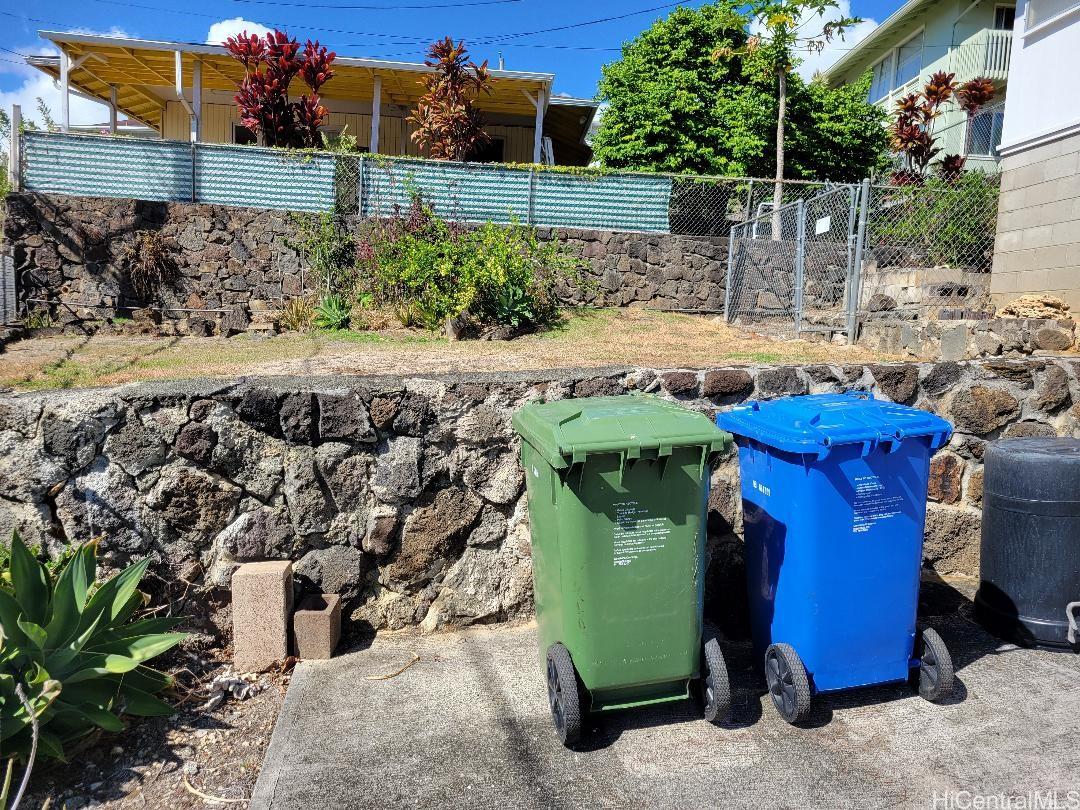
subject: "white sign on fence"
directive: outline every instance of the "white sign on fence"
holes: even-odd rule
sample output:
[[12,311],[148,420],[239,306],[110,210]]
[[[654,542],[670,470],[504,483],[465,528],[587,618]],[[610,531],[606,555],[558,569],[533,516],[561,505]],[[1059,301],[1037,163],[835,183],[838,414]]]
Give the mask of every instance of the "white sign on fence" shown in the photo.
[[821,235],[827,233],[831,228],[831,216],[826,216],[816,220],[815,227],[815,235]]

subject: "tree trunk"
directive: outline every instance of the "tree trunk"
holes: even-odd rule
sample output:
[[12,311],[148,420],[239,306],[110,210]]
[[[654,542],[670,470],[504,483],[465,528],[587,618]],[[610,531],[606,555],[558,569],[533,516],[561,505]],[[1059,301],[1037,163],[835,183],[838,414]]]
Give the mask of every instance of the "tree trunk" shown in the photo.
[[[779,72],[778,112],[776,134],[776,164],[774,180],[773,203],[774,212],[778,211],[783,203],[783,184],[785,156],[785,129],[786,107],[786,72],[782,67]],[[774,241],[782,238],[782,228],[781,217],[779,213],[774,214],[772,228]]]

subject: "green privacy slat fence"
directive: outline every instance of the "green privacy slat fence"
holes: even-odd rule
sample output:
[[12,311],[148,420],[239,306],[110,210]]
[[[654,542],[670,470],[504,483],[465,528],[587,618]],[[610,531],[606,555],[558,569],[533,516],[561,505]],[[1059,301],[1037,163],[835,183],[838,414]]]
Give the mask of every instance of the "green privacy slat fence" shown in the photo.
[[328,211],[334,205],[335,157],[326,155],[257,148],[198,144],[195,153],[195,199],[201,203],[280,209],[298,211]]
[[363,168],[361,203],[363,216],[384,216],[392,212],[395,205],[407,208],[412,190],[416,190],[443,216],[466,222],[508,222],[512,216],[535,225],[635,231],[669,232],[668,210],[671,192],[671,179],[664,176],[625,175],[579,176],[544,170],[516,169],[498,166],[395,159],[367,159]]
[[27,191],[90,196],[121,197],[165,201],[190,201],[192,197],[192,168],[190,144],[172,141],[156,141],[94,136],[28,132],[22,135],[23,167],[23,186]]
[[465,164],[429,161],[371,158],[364,161],[362,172],[361,215],[367,217],[392,215],[395,205],[408,209],[412,190],[419,191],[423,197],[441,216],[465,222],[509,222],[512,216],[524,222],[528,219],[530,180],[529,171],[492,166],[473,168]]
[[406,209],[415,189],[444,217],[467,222],[508,222],[512,219],[543,226],[632,231],[668,232],[672,179],[665,176],[631,175],[579,176],[546,170],[411,159],[303,153],[254,147],[31,132],[23,134],[23,188],[28,191],[166,201],[184,201],[301,211],[328,211],[343,203],[359,204],[361,216],[387,216],[398,205]]
[[635,175],[576,176],[538,170],[534,189],[532,222],[537,225],[606,230],[627,230],[667,233],[670,229],[668,212],[672,185],[670,177]]

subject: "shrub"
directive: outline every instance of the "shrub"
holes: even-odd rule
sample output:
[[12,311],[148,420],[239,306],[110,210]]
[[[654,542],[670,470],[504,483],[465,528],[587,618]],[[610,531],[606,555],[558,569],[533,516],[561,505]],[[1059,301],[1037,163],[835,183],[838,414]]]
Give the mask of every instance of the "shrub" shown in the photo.
[[84,544],[54,573],[36,559],[15,533],[0,582],[0,741],[5,758],[27,760],[34,742],[33,720],[17,693],[23,693],[39,728],[36,741],[37,753],[63,760],[66,746],[94,730],[121,731],[123,714],[143,716],[171,714],[172,708],[154,695],[172,684],[172,676],[146,666],[146,662],[178,644],[186,634],[170,632],[181,620],[170,618],[152,618],[130,621],[146,599],[137,589],[149,560],[140,561],[99,585],[96,581],[96,541]]
[[[321,105],[320,88],[335,75],[331,66],[337,56],[316,41],[307,40],[302,52],[297,41],[277,29],[262,36],[245,32],[227,39],[223,44],[229,54],[244,66],[244,79],[239,83],[234,99],[239,109],[241,124],[258,136],[260,145],[286,147],[319,147],[324,143],[318,128],[326,122],[329,111]],[[288,93],[297,76],[311,91],[290,102]]]
[[280,328],[287,331],[297,331],[302,332],[310,329],[316,317],[316,311],[310,300],[305,297],[297,297],[289,300],[285,303],[278,320]]
[[328,292],[338,292],[352,283],[355,247],[351,237],[334,211],[315,214],[298,214],[293,217],[297,232],[295,239],[286,239],[286,245],[299,253],[315,277],[318,287]]
[[448,36],[429,47],[425,64],[433,69],[422,81],[427,92],[418,100],[415,110],[406,120],[415,127],[410,137],[422,149],[427,149],[433,159],[464,160],[469,158],[476,148],[488,142],[490,138],[483,128],[483,118],[473,102],[480,96],[491,94],[493,81],[485,61],[479,65],[468,59],[468,52],[463,42],[455,42]]
[[171,245],[159,231],[137,231],[134,243],[128,247],[124,256],[132,289],[137,297],[144,302],[151,303],[158,299],[162,288],[174,285],[180,276]]
[[343,329],[349,326],[351,306],[342,295],[334,293],[324,296],[315,309],[315,325],[321,329]]
[[369,236],[360,242],[358,253],[361,265],[368,273],[367,281],[377,301],[394,307],[405,325],[418,324],[430,329],[441,328],[447,320],[467,313],[482,323],[497,323],[519,328],[542,326],[558,319],[557,287],[561,279],[579,280],[581,262],[556,242],[541,243],[534,229],[515,222],[505,226],[489,222],[473,229],[440,218],[418,195],[414,197],[408,213],[375,224]]

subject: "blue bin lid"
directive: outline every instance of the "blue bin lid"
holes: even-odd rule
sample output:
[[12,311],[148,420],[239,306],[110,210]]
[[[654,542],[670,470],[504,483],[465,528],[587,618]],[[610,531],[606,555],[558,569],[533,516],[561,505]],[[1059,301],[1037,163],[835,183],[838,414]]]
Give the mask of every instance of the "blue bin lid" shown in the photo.
[[897,447],[904,439],[929,436],[931,450],[939,449],[952,435],[952,424],[930,412],[874,398],[862,391],[841,394],[824,394],[789,397],[768,401],[749,402],[717,415],[717,425],[730,433],[757,441],[780,450],[825,458],[834,446],[861,443],[867,445],[867,451],[884,442]]

